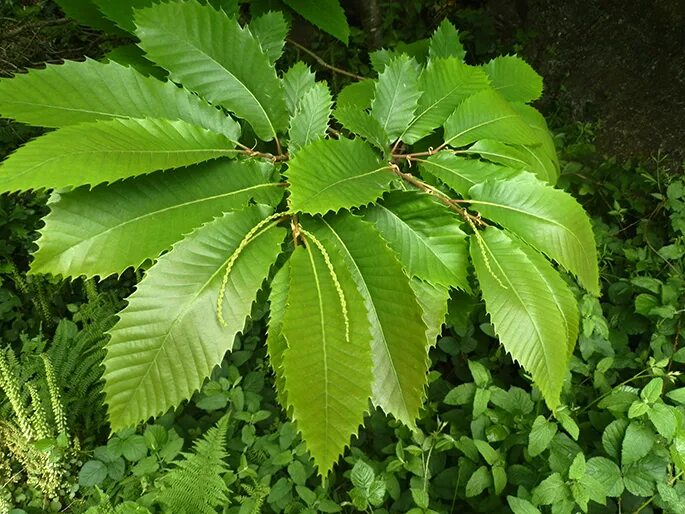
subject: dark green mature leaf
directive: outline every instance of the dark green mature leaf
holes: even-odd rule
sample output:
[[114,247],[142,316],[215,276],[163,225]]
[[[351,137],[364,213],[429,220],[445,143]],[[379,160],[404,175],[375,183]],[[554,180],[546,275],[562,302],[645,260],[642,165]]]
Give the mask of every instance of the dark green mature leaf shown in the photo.
[[115,62],[103,63],[91,60],[83,62],[68,61],[60,65],[49,65],[45,68],[18,75],[11,79],[0,80],[0,114],[28,124],[46,127],[62,127],[79,123],[117,118],[152,118],[185,121],[225,135],[234,141],[240,137],[240,126],[232,119],[194,95],[170,82],[163,82],[151,77],[145,77],[132,68],[123,66]]
[[481,139],[493,139],[504,143],[525,144],[534,144],[538,142],[535,133],[499,93],[491,89],[486,89],[464,100],[444,123],[444,135],[445,143],[453,147],[462,147]]
[[621,449],[621,463],[623,467],[634,463],[646,457],[650,452],[656,441],[656,434],[652,429],[638,422],[633,421],[629,424],[626,430]]
[[373,226],[348,213],[325,219],[311,230],[328,246],[336,248],[342,255],[365,302],[373,334],[372,351],[374,366],[373,403],[408,426],[413,427],[422,403],[428,368],[428,342],[426,338],[427,327],[422,318],[422,310],[400,263]]
[[360,140],[339,139],[317,141],[301,149],[289,163],[289,167],[286,173],[290,186],[292,210],[315,214],[323,214],[343,208],[347,209],[364,205],[380,197],[395,177],[391,167],[380,159],[369,145]]
[[433,34],[430,39],[429,54],[430,59],[445,58],[454,57],[462,61],[465,59],[466,53],[460,40],[458,31],[450,21],[445,18],[440,24]]
[[477,142],[468,149],[468,153],[477,153],[487,160],[516,169],[525,169],[535,174],[539,179],[552,185],[556,182],[558,175],[555,165],[543,152],[541,146],[510,145],[497,141],[484,139]]
[[249,30],[258,40],[264,52],[268,57],[272,64],[276,62],[282,54],[285,41],[289,30],[289,26],[281,12],[269,12],[252,20],[249,25]]
[[312,23],[319,28],[338,39],[347,46],[348,42],[350,29],[344,12],[338,0],[317,0],[315,3],[310,0],[284,0],[284,3],[290,7],[308,21]]
[[394,141],[403,131],[412,119],[421,93],[418,82],[419,74],[415,61],[404,54],[390,61],[379,75],[375,90],[375,94],[370,113],[379,123],[386,134],[386,142]]
[[461,219],[454,213],[425,193],[396,191],[386,195],[381,202],[365,211],[365,217],[375,223],[377,229],[395,251],[411,276],[415,276],[432,284],[470,290],[467,278],[468,254],[466,235],[460,228]]
[[522,102],[526,103],[538,99],[542,94],[543,86],[542,77],[535,72],[531,66],[522,59],[516,56],[500,56],[493,59],[483,66],[485,71],[491,79],[492,87],[500,93],[506,99],[512,102]]
[[369,108],[373,102],[375,91],[375,81],[368,79],[346,85],[336,97],[336,108],[347,107],[355,108],[362,110]]
[[334,112],[335,118],[342,124],[344,128],[355,134],[360,136],[381,150],[387,152],[388,150],[387,139],[387,135],[379,121],[366,111],[353,106],[343,106],[337,108]]
[[139,9],[148,7],[154,3],[154,0],[119,0],[115,1],[105,0],[91,0],[106,17],[114,22],[121,28],[129,33],[133,33],[135,29],[134,16],[134,9]]
[[[298,246],[289,260],[290,268],[289,296],[297,300],[286,307],[281,330],[288,346],[283,355],[283,366],[288,405],[292,407],[293,417],[322,476],[326,476],[361,424],[367,411],[372,390],[371,332],[364,303],[348,270],[343,259],[333,247],[325,253],[309,238],[306,247]],[[333,274],[328,266],[329,262],[333,269]]]
[[224,136],[185,122],[151,119],[110,119],[69,126],[56,130],[28,143],[12,154],[0,165],[0,192],[46,188],[55,188],[106,183],[163,169],[176,168],[225,156],[236,155],[235,143]]
[[566,269],[576,276],[583,287],[593,294],[599,295],[599,282],[595,241],[588,216],[574,198],[567,193],[526,177],[522,177],[513,181],[491,180],[475,186],[469,191],[475,209],[483,215],[515,233],[529,244],[558,262]]
[[268,329],[266,343],[271,366],[275,376],[275,385],[280,403],[284,406],[288,405],[286,396],[285,379],[283,364],[283,360],[284,354],[287,348],[287,342],[282,333],[283,318],[286,310],[289,293],[290,275],[290,265],[285,263],[272,279],[270,286],[269,303],[269,316]]
[[305,93],[316,85],[315,74],[311,71],[309,67],[299,60],[284,74],[282,81],[285,94],[285,99],[288,110],[291,116],[296,113],[298,104]]
[[559,403],[559,397],[568,362],[568,335],[565,329],[565,321],[560,312],[559,301],[551,292],[547,278],[554,272],[549,263],[543,260],[534,263],[518,244],[503,231],[492,227],[480,232],[480,237],[471,236],[471,255],[487,309],[498,336],[507,351],[529,372],[540,389],[550,409],[554,409]]
[[333,101],[327,86],[324,82],[317,83],[304,94],[298,104],[298,108],[295,115],[291,119],[289,131],[290,144],[289,148],[291,157],[294,152],[306,145],[314,141],[324,138],[328,128]]
[[256,207],[228,213],[203,226],[178,243],[151,268],[130,298],[128,305],[121,313],[119,321],[112,330],[105,360],[105,390],[112,431],[117,430],[161,413],[191,396],[232,346],[235,335],[242,330],[257,293],[280,249],[284,234],[282,229],[272,228],[258,232],[236,259],[228,278],[222,312],[228,327],[222,327],[216,314],[217,298],[226,266],[242,240],[270,211],[263,207]]
[[484,71],[478,68],[464,64],[457,58],[453,57],[445,59],[432,59],[420,77],[420,89],[424,92],[419,100],[415,116],[400,136],[401,141],[411,144],[428,135],[436,128],[442,125],[460,103],[473,94],[489,87],[489,80]]
[[448,151],[435,153],[427,159],[418,159],[422,173],[427,173],[434,176],[465,198],[470,188],[477,184],[492,178],[507,179],[516,175],[521,171],[505,166],[501,166],[475,159],[468,159],[459,157]]
[[161,3],[136,12],[137,35],[141,40],[140,45],[151,59],[168,70],[172,78],[204,97],[214,104],[221,105],[249,123],[259,138],[268,141],[286,129],[288,120],[283,88],[274,68],[259,42],[247,28],[241,28],[237,21],[209,6],[202,6],[194,0],[181,3]]
[[104,277],[121,272],[130,266],[137,267],[147,259],[156,259],[161,253],[194,229],[221,213],[244,208],[251,199],[262,204],[276,205],[283,194],[283,188],[271,180],[274,168],[266,163],[220,160],[170,172],[160,172],[92,189],[82,188],[61,194],[50,204],[51,212],[45,219],[31,269],[35,272],[46,272],[68,276]]
[[586,468],[587,474],[597,480],[604,485],[606,491],[606,495],[612,497],[619,497],[623,493],[624,487],[621,471],[617,464],[613,461],[607,458],[601,457],[594,457],[588,460]]
[[80,23],[108,33],[112,33],[118,35],[125,35],[125,32],[121,31],[114,23],[104,17],[102,13],[92,0],[55,0],[67,16],[76,20]]

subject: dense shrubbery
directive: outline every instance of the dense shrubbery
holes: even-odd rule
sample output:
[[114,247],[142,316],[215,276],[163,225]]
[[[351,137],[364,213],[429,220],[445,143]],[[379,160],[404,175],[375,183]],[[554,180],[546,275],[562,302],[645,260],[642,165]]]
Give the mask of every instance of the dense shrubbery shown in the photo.
[[[223,512],[511,512],[522,514],[541,512],[683,512],[685,457],[685,388],[678,371],[685,361],[681,332],[685,301],[685,183],[680,169],[667,169],[662,161],[623,165],[594,152],[591,134],[564,120],[555,137],[562,159],[561,184],[581,197],[593,217],[599,248],[603,296],[599,299],[580,293],[581,333],[562,392],[563,407],[551,415],[542,398],[498,344],[482,304],[464,293],[453,294],[445,328],[430,356],[433,364],[427,398],[415,433],[374,410],[345,460],[322,485],[295,429],[278,404],[264,346],[267,301],[263,295],[253,310],[251,324],[206,384],[186,405],[137,430],[122,430],[107,440],[97,368],[92,365],[127,282],[62,284],[24,277],[27,250],[45,199],[0,197],[5,212],[2,255],[10,264],[0,269],[0,336],[6,345],[0,363],[0,389],[10,393],[0,397],[0,420],[11,411],[18,422],[0,426],[0,512],[15,507],[29,511],[152,512],[168,506],[172,512],[196,512],[229,503]],[[217,474],[198,479],[193,470],[216,470]],[[22,463],[28,454],[34,467]]]

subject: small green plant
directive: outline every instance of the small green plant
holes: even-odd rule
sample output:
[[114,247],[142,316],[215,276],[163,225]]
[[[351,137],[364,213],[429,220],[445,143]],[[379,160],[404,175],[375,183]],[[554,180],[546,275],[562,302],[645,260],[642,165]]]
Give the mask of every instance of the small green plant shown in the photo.
[[595,242],[588,217],[572,196],[554,187],[559,169],[554,145],[542,116],[528,104],[542,93],[542,80],[524,61],[512,55],[495,59],[483,66],[467,66],[456,28],[444,21],[417,58],[395,51],[380,51],[372,59],[379,76],[349,85],[333,100],[329,87],[300,62],[279,77],[275,69],[289,27],[280,13],[268,13],[243,26],[227,13],[195,0],[154,4],[138,10],[135,1],[118,3],[129,17],[102,11],[135,35],[144,54],[127,67],[116,62],[69,62],[0,82],[0,112],[19,121],[56,129],[21,147],[0,167],[0,192],[47,188],[55,190],[31,269],[66,276],[105,277],[136,266],[147,270],[112,331],[105,359],[105,389],[111,426],[116,431],[162,413],[190,397],[217,366],[250,316],[253,303],[266,282],[270,287],[269,353],[281,401],[296,422],[321,475],[327,475],[369,411],[369,402],[413,428],[423,401],[429,364],[428,353],[443,325],[451,290],[472,291],[478,283],[496,334],[507,351],[529,372],[551,409],[556,409],[577,335],[578,311],[575,294],[550,260],[575,276],[591,295],[599,295]]

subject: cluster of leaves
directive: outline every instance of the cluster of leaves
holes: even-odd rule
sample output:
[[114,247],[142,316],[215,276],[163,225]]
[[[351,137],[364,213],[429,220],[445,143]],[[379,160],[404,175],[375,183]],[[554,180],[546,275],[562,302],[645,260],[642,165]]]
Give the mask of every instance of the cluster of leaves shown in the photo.
[[[328,87],[299,62],[279,78],[275,68],[289,27],[280,13],[267,13],[243,27],[230,15],[194,0],[139,7],[135,1],[100,10],[123,29],[134,33],[146,59],[166,69],[174,83],[144,76],[133,67],[90,61],[53,66],[1,82],[2,113],[22,121],[57,129],[21,147],[3,163],[0,179],[2,191],[56,188],[31,270],[69,276],[103,277],[154,261],[112,330],[104,367],[111,426],[116,430],[160,414],[192,395],[222,358],[245,323],[263,283],[272,277],[268,347],[281,399],[296,423],[322,476],[328,473],[362,422],[370,402],[412,428],[422,402],[428,367],[428,351],[442,325],[451,289],[472,292],[471,263],[498,337],[509,353],[529,371],[551,409],[558,405],[564,372],[577,337],[578,309],[569,285],[547,257],[569,272],[594,296],[599,292],[594,240],[588,217],[571,195],[553,187],[559,170],[553,142],[541,115],[527,104],[541,95],[541,79],[523,60],[510,56],[495,59],[483,66],[467,66],[456,28],[446,21],[434,32],[424,54],[414,58],[395,50],[382,50],[371,57],[379,78],[349,85],[338,96],[334,114],[339,128],[329,131],[333,100]],[[250,132],[264,142],[254,148],[242,143]],[[279,143],[286,136],[288,153]]]

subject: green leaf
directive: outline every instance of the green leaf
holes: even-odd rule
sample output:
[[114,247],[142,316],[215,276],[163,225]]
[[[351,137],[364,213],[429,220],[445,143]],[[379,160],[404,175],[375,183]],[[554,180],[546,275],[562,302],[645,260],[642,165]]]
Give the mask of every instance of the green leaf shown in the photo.
[[622,443],[627,428],[629,424],[628,420],[624,418],[620,418],[613,421],[605,428],[602,437],[602,444],[604,449],[613,459],[618,460],[620,456]]
[[501,458],[498,452],[491,447],[486,441],[478,440],[473,440],[474,444],[481,455],[490,466],[495,465]]
[[289,135],[290,143],[289,148],[291,157],[298,149],[314,141],[324,138],[328,128],[332,105],[333,101],[327,86],[324,82],[317,83],[304,94],[299,103],[297,111],[290,121]]
[[382,161],[367,144],[359,140],[338,139],[317,141],[301,149],[290,162],[286,173],[290,186],[290,198],[292,210],[315,214],[323,214],[330,211],[337,211],[342,208],[347,209],[364,205],[380,197],[395,177],[391,167]]
[[521,103],[512,103],[511,105],[533,130],[536,134],[540,145],[540,149],[552,162],[554,169],[554,176],[558,178],[560,167],[556,151],[556,146],[554,140],[543,115],[536,109],[529,105]]
[[492,474],[494,487],[496,495],[500,495],[503,491],[507,484],[507,474],[503,466],[497,465],[492,467]]
[[[326,247],[326,255],[308,238],[306,247],[298,246],[289,260],[290,266],[289,296],[298,300],[288,305],[283,320],[282,333],[288,345],[283,357],[283,364],[288,405],[292,406],[293,417],[321,475],[326,476],[363,421],[372,391],[371,333],[364,302],[342,258],[333,247]],[[328,264],[332,264],[333,272],[329,269]]]
[[290,276],[290,266],[284,264],[271,281],[271,288],[269,298],[269,315],[268,330],[266,344],[269,356],[271,367],[274,372],[275,378],[275,386],[279,401],[285,408],[288,405],[286,395],[285,378],[283,368],[283,357],[288,345],[282,333],[282,324],[288,299]]
[[534,490],[532,501],[538,505],[550,505],[562,501],[568,497],[569,490],[568,487],[559,473],[553,473],[539,484]]
[[586,467],[587,463],[584,454],[581,452],[575,455],[575,457],[569,469],[569,479],[574,480],[579,480],[585,475],[586,471]]
[[548,448],[557,432],[557,426],[555,423],[549,422],[542,416],[537,416],[529,434],[528,451],[531,457],[534,457],[539,455]]
[[427,328],[426,333],[427,342],[431,345],[435,344],[437,337],[441,334],[443,325],[447,314],[448,302],[450,295],[448,288],[434,285],[416,278],[412,278],[410,284],[421,307],[423,312],[423,319]]
[[336,97],[336,105],[338,108],[345,107],[353,107],[359,110],[364,110],[370,107],[373,101],[375,93],[375,87],[376,81],[368,79],[346,85]]
[[683,501],[682,493],[675,490],[675,488],[663,483],[657,483],[657,489],[662,500],[668,509],[675,514],[685,514],[685,504]]
[[241,28],[237,21],[220,12],[191,0],[186,2],[160,3],[136,12],[137,35],[141,40],[140,44],[151,60],[169,70],[171,77],[216,105],[221,105],[249,123],[259,138],[268,141],[286,129],[288,120],[283,87],[268,56],[262,49],[259,42],[247,28]]
[[268,57],[272,64],[276,62],[282,54],[285,41],[289,30],[289,26],[281,12],[277,11],[266,13],[252,20],[249,24],[249,30],[258,40],[263,51]]
[[79,473],[79,485],[87,487],[98,485],[102,483],[107,477],[108,472],[106,464],[98,460],[89,460],[84,464]]
[[467,498],[473,497],[480,494],[488,487],[492,484],[492,478],[489,470],[487,466],[480,466],[470,477],[465,488],[465,494]]
[[294,10],[305,19],[324,31],[341,41],[346,45],[348,44],[350,29],[344,12],[338,0],[317,0],[315,3],[310,0],[284,0],[283,2]]
[[460,103],[470,96],[489,87],[489,80],[485,72],[478,68],[464,64],[458,58],[452,57],[444,59],[432,59],[420,77],[419,85],[424,94],[420,97],[414,118],[401,135],[400,139],[406,143],[411,144],[432,133],[434,129],[442,125]]
[[666,395],[667,397],[675,402],[680,404],[685,405],[685,386],[680,388],[669,391]]
[[461,61],[464,61],[466,53],[460,40],[458,31],[450,21],[445,18],[440,24],[433,34],[430,39],[429,54],[430,59],[455,57]]
[[507,100],[513,102],[522,102],[526,103],[537,99],[542,95],[543,85],[542,77],[534,71],[532,67],[522,59],[516,56],[500,56],[493,59],[482,67],[491,79],[492,87],[500,93]]
[[341,124],[346,129],[355,134],[360,136],[384,152],[388,152],[387,135],[377,119],[367,112],[352,106],[343,106],[337,108],[334,112],[334,116]]
[[655,442],[656,438],[654,432],[649,428],[637,422],[631,422],[628,426],[626,430],[622,445],[621,458],[622,466],[626,466],[636,462],[649,454]]
[[90,189],[81,188],[55,196],[50,204],[51,210],[45,221],[31,268],[32,272],[60,274],[66,276],[106,277],[114,273],[120,273],[129,266],[138,267],[147,259],[155,259],[165,250],[199,225],[212,220],[218,213],[241,209],[251,200],[263,204],[276,205],[282,196],[283,188],[271,181],[273,167],[266,163],[220,160],[200,164],[188,169],[156,173]]
[[527,500],[511,496],[507,496],[508,504],[514,514],[541,514],[541,512],[531,503]]
[[[145,57],[142,49],[135,44],[131,43],[126,45],[115,47],[104,55],[103,60],[106,63],[112,61],[126,67],[132,68],[142,75],[156,78],[163,82],[167,82],[167,77],[168,73],[162,68],[157,66]],[[206,102],[198,99],[200,98],[195,96],[201,103],[206,104]]]
[[56,0],[56,2],[62,9],[67,16],[76,20],[80,23],[111,34],[122,35],[126,35],[117,26],[103,16],[102,12],[98,8],[91,0]]
[[434,176],[462,196],[467,196],[469,189],[473,186],[492,178],[507,179],[519,174],[519,170],[504,166],[497,165],[475,159],[468,159],[456,156],[452,152],[444,151],[435,154],[426,159],[418,159],[421,171]]
[[474,383],[480,388],[484,388],[491,384],[492,378],[489,371],[486,366],[477,361],[469,360],[467,362],[469,370],[474,380]]
[[419,88],[419,73],[415,61],[404,54],[390,61],[380,74],[376,83],[374,99],[371,106],[371,114],[380,124],[386,135],[386,142],[394,141],[403,131],[413,118],[421,92]]
[[478,141],[468,149],[467,153],[479,153],[484,159],[515,169],[525,169],[535,174],[542,181],[554,184],[558,178],[558,174],[551,160],[544,155],[540,155],[541,146],[533,147],[529,147],[522,145],[509,145],[497,141],[484,139]]
[[342,254],[364,300],[372,328],[372,353],[374,365],[373,403],[408,426],[413,427],[421,407],[428,370],[428,342],[426,338],[426,326],[422,318],[422,311],[400,263],[373,226],[349,214],[344,214],[322,221],[320,226],[312,228],[316,235],[329,246],[334,246]]
[[356,487],[368,491],[368,490],[375,479],[375,474],[371,466],[366,463],[362,460],[358,460],[353,467],[350,474],[350,479],[354,487]]
[[45,68],[18,75],[11,79],[0,80],[0,114],[33,125],[56,128],[79,123],[118,118],[151,118],[184,121],[224,135],[230,139],[237,140],[240,135],[240,125],[196,96],[172,83],[141,75],[135,69],[112,62],[106,64],[91,60],[83,62],[68,61],[60,65],[49,65]]
[[176,168],[229,155],[235,155],[234,142],[221,135],[182,121],[122,119],[110,119],[68,126],[46,134],[26,144],[7,158],[0,167],[0,192],[47,188],[58,188],[106,183],[162,169]]
[[567,193],[526,177],[522,177],[513,181],[493,180],[475,186],[469,191],[474,207],[485,217],[492,220],[515,233],[532,246],[552,258],[577,277],[582,286],[594,295],[599,295],[599,282],[596,247],[591,225],[587,215],[575,199]]
[[105,389],[112,431],[159,414],[191,396],[231,347],[235,335],[242,330],[257,293],[280,249],[284,231],[280,229],[261,230],[240,252],[228,276],[222,308],[227,328],[221,326],[216,313],[217,299],[226,266],[244,238],[269,212],[261,206],[242,211],[227,213],[197,230],[178,243],[152,267],[129,300],[111,334],[105,359]]
[[653,403],[657,401],[661,395],[663,387],[663,379],[658,377],[650,380],[640,393],[640,397],[647,403]]
[[674,412],[675,408],[662,403],[658,403],[649,407],[647,414],[649,419],[656,429],[659,434],[669,441],[674,437],[678,424],[676,416]]
[[607,496],[614,497],[620,497],[623,492],[624,488],[621,472],[617,464],[613,461],[604,457],[593,457],[587,461],[586,466],[587,474],[592,477],[603,485]]
[[636,496],[651,496],[655,491],[655,485],[660,482],[665,482],[668,474],[668,460],[651,452],[650,454],[638,461],[632,464],[622,466],[624,478],[625,489]]
[[301,99],[305,93],[315,86],[315,74],[311,71],[309,67],[299,60],[284,74],[282,81],[285,94],[285,99],[288,111],[291,116],[295,114]]
[[493,139],[504,143],[525,144],[533,144],[537,143],[536,135],[528,125],[499,93],[491,89],[485,89],[465,99],[447,119],[444,124],[445,131],[444,136],[445,143],[455,148],[462,147],[481,139]]
[[365,211],[366,219],[374,222],[377,229],[395,251],[411,276],[415,276],[432,284],[448,287],[456,287],[470,292],[467,276],[468,262],[468,252],[465,233],[460,228],[461,220],[454,213],[425,193],[396,191],[386,195],[381,202]]
[[558,303],[548,281],[554,272],[548,263],[532,261],[524,250],[504,232],[493,228],[488,228],[477,238],[471,235],[471,255],[487,309],[499,338],[507,351],[529,372],[540,389],[550,409],[554,409],[559,402],[559,397],[568,359],[568,336]]

